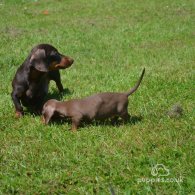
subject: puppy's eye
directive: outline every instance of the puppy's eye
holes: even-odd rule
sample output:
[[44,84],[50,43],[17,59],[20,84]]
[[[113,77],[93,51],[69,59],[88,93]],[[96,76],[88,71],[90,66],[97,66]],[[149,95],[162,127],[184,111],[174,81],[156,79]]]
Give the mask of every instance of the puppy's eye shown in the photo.
[[52,51],[50,54],[51,57],[55,57],[59,56],[59,55],[57,51]]
[[49,61],[60,61],[60,56],[58,54],[54,54],[49,56]]

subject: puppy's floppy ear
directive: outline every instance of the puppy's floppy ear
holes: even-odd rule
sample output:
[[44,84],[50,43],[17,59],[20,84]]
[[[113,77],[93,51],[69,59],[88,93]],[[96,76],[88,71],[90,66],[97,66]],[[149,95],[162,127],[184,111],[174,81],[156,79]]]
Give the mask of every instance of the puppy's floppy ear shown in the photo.
[[49,71],[45,60],[46,54],[44,49],[38,49],[34,52],[33,52],[32,56],[31,54],[30,62],[33,67],[39,71],[43,72],[47,72]]

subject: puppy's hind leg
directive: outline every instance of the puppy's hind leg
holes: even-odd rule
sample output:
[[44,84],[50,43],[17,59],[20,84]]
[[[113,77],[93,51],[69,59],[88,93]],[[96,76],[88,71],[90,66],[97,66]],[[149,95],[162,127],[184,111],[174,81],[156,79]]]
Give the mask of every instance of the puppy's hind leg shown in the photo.
[[121,113],[120,116],[123,120],[124,122],[128,122],[130,118],[130,116],[126,110],[125,112]]
[[117,116],[115,116],[111,118],[111,123],[112,125],[116,125],[118,122],[119,117]]

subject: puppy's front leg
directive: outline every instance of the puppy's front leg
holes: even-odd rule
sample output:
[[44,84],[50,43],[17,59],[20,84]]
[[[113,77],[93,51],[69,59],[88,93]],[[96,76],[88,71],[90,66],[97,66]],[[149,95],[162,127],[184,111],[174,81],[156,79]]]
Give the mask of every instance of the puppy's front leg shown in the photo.
[[16,112],[15,113],[16,118],[20,118],[23,114],[23,109],[21,105],[20,100],[16,92],[13,91],[11,95],[12,97],[13,102],[15,107]]
[[73,118],[72,119],[72,126],[71,130],[73,131],[77,131],[78,126],[79,127],[81,119],[81,117],[77,117],[79,118],[75,117]]
[[129,121],[130,117],[131,116],[127,113],[129,112],[125,112],[121,114],[121,117],[125,123]]
[[62,81],[58,81],[57,83],[56,81],[56,84],[60,93],[63,92],[63,86],[61,82]]
[[59,70],[54,70],[56,71],[50,71],[49,74],[49,78],[50,80],[54,80],[56,84],[56,85],[58,88],[59,92],[63,92],[63,86],[61,82],[61,79]]
[[45,123],[47,125],[49,122],[54,113],[54,111],[52,110],[47,109],[49,110],[43,110],[42,116],[41,119],[44,125]]

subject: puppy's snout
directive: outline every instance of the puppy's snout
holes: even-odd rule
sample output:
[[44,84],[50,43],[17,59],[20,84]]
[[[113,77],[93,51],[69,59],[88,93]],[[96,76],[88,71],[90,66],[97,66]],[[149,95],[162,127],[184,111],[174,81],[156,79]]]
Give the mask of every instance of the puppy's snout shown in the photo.
[[65,69],[69,67],[73,64],[74,60],[71,58],[67,56],[61,56],[61,61],[58,63],[56,63],[55,61],[54,66],[51,66],[55,68],[53,69]]
[[60,65],[63,69],[63,67],[66,68],[72,65],[74,61],[72,58],[68,57],[63,57],[60,63]]
[[74,61],[72,58],[69,57],[65,57],[63,58],[61,63],[65,65],[72,65]]

